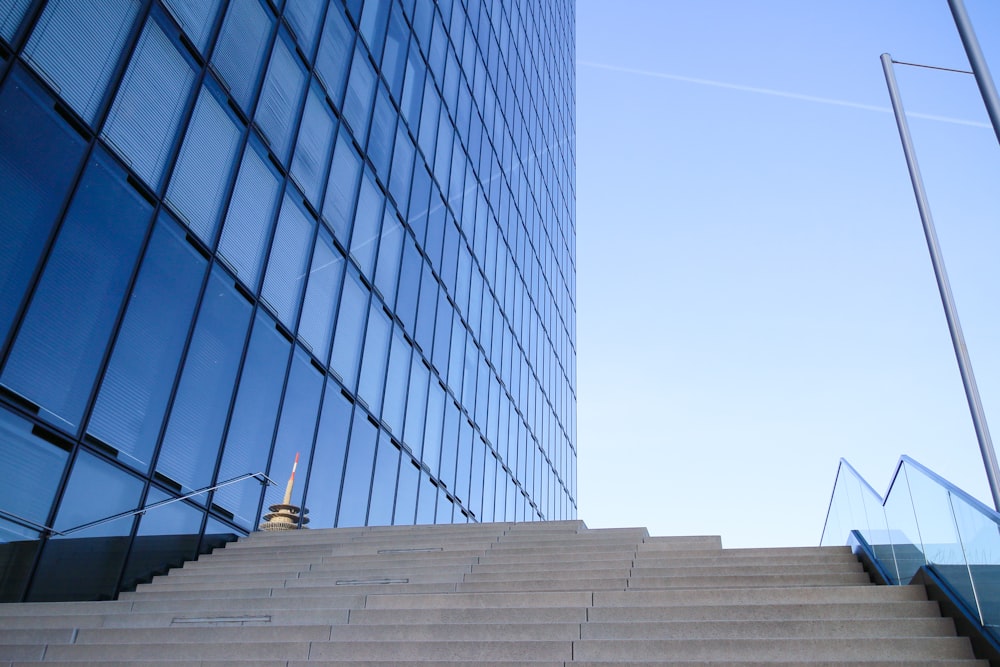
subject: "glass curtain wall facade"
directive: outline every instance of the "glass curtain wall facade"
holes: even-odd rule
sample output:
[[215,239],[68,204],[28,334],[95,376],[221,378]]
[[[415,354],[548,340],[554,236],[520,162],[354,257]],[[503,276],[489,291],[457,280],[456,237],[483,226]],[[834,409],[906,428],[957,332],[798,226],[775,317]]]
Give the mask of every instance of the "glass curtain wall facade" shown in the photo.
[[[107,598],[229,536],[253,531],[269,504],[280,503],[294,459],[300,458],[292,503],[308,507],[312,527],[574,518],[576,513],[574,7],[568,0],[0,0],[0,500],[0,601]],[[56,532],[262,471],[279,483],[269,488],[249,480],[62,537]]]

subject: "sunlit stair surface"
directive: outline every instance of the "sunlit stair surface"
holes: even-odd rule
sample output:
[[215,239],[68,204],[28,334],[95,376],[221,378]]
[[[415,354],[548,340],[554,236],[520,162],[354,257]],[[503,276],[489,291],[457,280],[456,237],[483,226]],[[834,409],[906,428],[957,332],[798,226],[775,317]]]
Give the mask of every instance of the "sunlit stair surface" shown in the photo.
[[29,603],[0,605],[0,665],[237,665],[294,667],[301,665],[548,665],[743,665],[988,666],[974,658],[969,640],[956,636],[952,621],[944,618],[921,586],[874,586],[848,548],[722,549],[719,537],[650,537],[644,528],[589,529],[580,521],[313,530],[253,534],[108,602]]

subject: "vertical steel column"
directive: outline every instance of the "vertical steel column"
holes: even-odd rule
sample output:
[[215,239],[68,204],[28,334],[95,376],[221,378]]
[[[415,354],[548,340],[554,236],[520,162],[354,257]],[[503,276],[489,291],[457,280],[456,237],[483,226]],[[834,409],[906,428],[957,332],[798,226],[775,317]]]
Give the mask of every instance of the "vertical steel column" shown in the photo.
[[913,145],[889,54],[882,54],[881,60],[911,180],[944,310],[985,468],[995,508],[1000,512],[1000,473],[979,394],[940,249],[924,187],[917,163]]
[[996,137],[1000,142],[1000,99],[978,41],[962,0],[948,0],[949,5],[957,28],[990,118]]

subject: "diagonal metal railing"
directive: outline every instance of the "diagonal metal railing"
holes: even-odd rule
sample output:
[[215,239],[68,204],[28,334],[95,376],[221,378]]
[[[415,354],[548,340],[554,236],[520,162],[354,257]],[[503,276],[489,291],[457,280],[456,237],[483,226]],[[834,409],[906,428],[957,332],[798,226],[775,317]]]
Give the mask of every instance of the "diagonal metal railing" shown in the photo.
[[256,472],[241,475],[219,483],[134,509],[121,512],[63,530],[39,523],[6,510],[0,509],[0,517],[7,519],[24,527],[48,535],[55,535],[63,537],[114,521],[146,513],[153,510],[234,484],[251,478],[256,479],[264,486],[271,486],[276,485],[264,472]]

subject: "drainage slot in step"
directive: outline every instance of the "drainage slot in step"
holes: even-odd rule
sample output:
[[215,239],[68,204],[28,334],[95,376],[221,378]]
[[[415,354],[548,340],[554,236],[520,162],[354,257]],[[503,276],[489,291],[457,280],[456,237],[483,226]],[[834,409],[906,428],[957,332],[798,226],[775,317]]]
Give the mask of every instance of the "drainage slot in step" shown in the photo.
[[223,624],[269,623],[271,623],[271,615],[263,615],[261,616],[232,616],[202,617],[186,618],[176,617],[172,619],[171,625]]
[[399,579],[376,579],[354,580],[337,580],[334,585],[370,585],[399,584],[404,584],[409,582],[409,578],[403,578]]
[[438,552],[443,551],[444,548],[438,547],[436,548],[414,548],[392,549],[385,549],[376,551],[378,555],[388,554],[409,553]]

